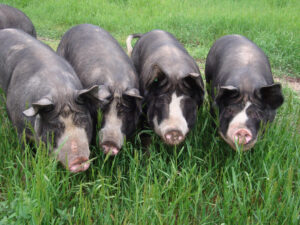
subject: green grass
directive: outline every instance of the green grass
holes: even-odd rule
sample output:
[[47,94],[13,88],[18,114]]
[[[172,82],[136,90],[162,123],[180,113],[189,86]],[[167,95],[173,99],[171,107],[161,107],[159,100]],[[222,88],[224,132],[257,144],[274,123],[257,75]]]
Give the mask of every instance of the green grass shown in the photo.
[[[182,146],[172,148],[164,145],[152,131],[140,131],[134,140],[126,143],[121,153],[116,158],[106,158],[96,146],[92,148],[93,163],[87,172],[74,175],[65,170],[51,158],[44,147],[37,148],[36,153],[27,145],[21,147],[14,129],[7,118],[5,107],[1,103],[0,114],[0,150],[0,224],[222,224],[298,224],[300,207],[300,179],[299,175],[300,161],[300,139],[299,126],[300,102],[289,89],[283,89],[287,100],[278,112],[276,120],[267,130],[263,138],[259,139],[254,149],[245,153],[234,152],[217,134],[216,130],[211,125],[212,121],[207,110],[207,102],[199,112],[198,123]],[[153,141],[147,150],[143,150],[140,138],[142,132],[149,132]]]
[[237,33],[247,36],[261,47],[269,57],[273,68],[280,71],[279,75],[286,75],[300,77],[300,0],[254,0],[250,1],[244,0],[237,1],[233,0],[196,0],[192,1],[164,0],[98,0],[49,0],[45,1],[37,0],[4,0],[3,2],[19,8],[25,12],[32,20],[39,36],[48,37],[58,40],[70,27],[83,23],[90,23],[98,25],[107,30],[124,45],[126,37],[131,33],[146,32],[153,29],[164,29],[174,34],[190,51],[193,57],[204,60],[214,41],[223,35]]
[[[197,126],[189,133],[184,145],[176,147],[166,147],[151,130],[138,131],[138,135],[130,142],[127,142],[119,155],[113,158],[105,158],[98,146],[92,146],[92,163],[87,172],[79,174],[71,174],[49,156],[44,146],[33,148],[28,145],[21,146],[15,130],[7,116],[4,102],[0,101],[0,224],[171,224],[299,224],[300,216],[300,98],[289,89],[284,88],[285,102],[278,111],[276,119],[267,130],[263,138],[259,139],[254,149],[245,153],[234,152],[218,135],[212,124],[207,101],[199,111]],[[277,75],[284,74],[299,76],[299,10],[299,1],[217,1],[98,1],[56,1],[18,0],[4,2],[22,9],[33,21],[42,40],[55,49],[62,34],[73,25],[86,22],[97,24],[111,32],[123,45],[127,35],[136,32],[144,32],[156,28],[168,30],[181,40],[193,56],[201,61],[201,67],[211,44],[217,38],[228,33],[240,33],[249,37],[267,52],[276,71]],[[153,143],[147,149],[143,149],[141,140],[142,133],[149,133]]]

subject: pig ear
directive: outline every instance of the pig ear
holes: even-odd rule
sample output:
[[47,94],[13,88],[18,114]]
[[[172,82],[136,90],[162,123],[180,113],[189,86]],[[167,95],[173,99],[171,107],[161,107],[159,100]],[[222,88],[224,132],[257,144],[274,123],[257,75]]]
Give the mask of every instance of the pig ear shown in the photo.
[[106,104],[112,96],[111,93],[105,85],[95,85],[87,89],[86,89],[79,91],[77,96],[76,98],[76,102],[80,104],[83,104],[85,99],[93,101],[97,101],[103,104]]
[[98,85],[95,85],[87,89],[85,89],[78,91],[77,96],[75,98],[76,103],[80,104],[84,104],[85,102],[85,100],[97,100],[98,90]]
[[284,98],[281,91],[281,84],[277,83],[270,85],[259,88],[255,90],[255,93],[258,98],[261,99],[262,102],[267,104],[270,108],[274,110],[281,106],[283,103],[284,102]]
[[205,91],[204,92],[204,87],[201,75],[198,73],[188,73],[187,76],[182,79],[182,82],[185,87],[193,93],[193,97],[195,97],[198,104],[199,105],[201,105],[202,104]]
[[144,97],[140,96],[140,93],[138,89],[134,88],[130,89],[124,92],[124,96],[125,95],[136,98],[140,100],[144,99],[142,98]]
[[159,86],[164,86],[168,81],[164,71],[157,65],[153,65],[151,70],[150,71],[151,74],[148,76],[151,78],[147,81],[146,86],[147,87],[149,88],[151,85],[156,84],[161,85]]
[[47,97],[45,97],[36,102],[32,103],[32,106],[26,110],[23,111],[23,114],[28,117],[32,117],[36,115],[42,111],[49,111],[53,109],[54,105],[52,101]]
[[216,99],[217,100],[215,100],[218,105],[222,104],[226,104],[225,105],[232,99],[238,97],[240,93],[238,88],[233,86],[221,86],[219,89]]

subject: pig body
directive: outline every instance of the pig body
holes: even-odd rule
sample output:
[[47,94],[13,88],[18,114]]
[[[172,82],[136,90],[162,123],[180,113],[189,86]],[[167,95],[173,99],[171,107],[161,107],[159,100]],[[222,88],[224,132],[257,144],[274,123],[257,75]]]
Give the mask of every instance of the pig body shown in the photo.
[[[202,104],[204,96],[204,88],[203,83],[198,66],[194,60],[177,40],[168,32],[160,30],[154,30],[147,33],[130,35],[127,39],[127,43],[128,53],[131,57],[138,73],[140,81],[140,86],[141,94],[145,99],[148,121],[155,131],[167,144],[174,145],[181,143],[190,129],[195,124],[197,115],[197,108]],[[132,50],[131,40],[134,38],[139,38]]]
[[[4,29],[0,31],[0,86],[4,91],[6,95],[6,105],[9,117],[21,137],[24,129],[27,137],[38,142],[41,140],[46,143],[50,142],[52,144],[50,148],[56,154],[59,161],[72,172],[85,171],[89,166],[88,160],[90,152],[89,149],[89,144],[92,134],[92,124],[91,117],[86,106],[78,103],[94,90],[84,90],[74,71],[70,65],[47,46],[42,43],[31,36],[18,29]],[[28,123],[33,128],[35,132],[33,132],[27,127]]]
[[93,85],[99,85],[99,94],[100,104],[94,104],[92,109],[95,121],[97,117],[97,110],[101,108],[103,112],[101,128],[99,133],[100,137],[100,145],[102,146],[104,153],[109,153],[112,155],[116,155],[122,147],[125,136],[131,135],[135,131],[141,109],[141,97],[139,93],[138,78],[132,62],[115,39],[106,31],[97,26],[87,24],[83,24],[74,27],[65,33],[57,49],[57,53],[68,60],[75,70],[84,87],[90,87]]
[[20,29],[27,33],[36,38],[36,31],[33,24],[29,18],[21,11],[13,7],[7,5],[1,4],[0,5],[0,29],[11,28]]
[[219,132],[223,139],[232,147],[236,150],[235,142],[243,146],[243,150],[247,150],[254,146],[261,123],[265,124],[274,120],[277,109],[284,101],[281,91],[281,85],[274,83],[269,62],[267,57],[259,47],[245,37],[238,35],[227,35],[217,40],[210,50],[206,61],[205,72],[208,90],[210,95],[212,111],[215,107],[219,113]]

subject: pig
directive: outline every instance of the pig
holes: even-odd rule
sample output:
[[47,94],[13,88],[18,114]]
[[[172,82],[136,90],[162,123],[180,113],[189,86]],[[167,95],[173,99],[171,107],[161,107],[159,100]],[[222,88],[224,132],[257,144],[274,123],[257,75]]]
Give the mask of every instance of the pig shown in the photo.
[[4,4],[0,4],[0,29],[11,28],[20,29],[27,33],[36,38],[36,31],[34,26],[30,19],[21,11],[20,10],[10,6]]
[[255,145],[260,127],[265,124],[274,120],[276,113],[276,109],[282,105],[284,100],[281,90],[281,85],[274,82],[269,61],[267,57],[261,49],[254,43],[243,36],[239,35],[228,35],[222,37],[215,42],[211,48],[206,59],[205,72],[207,87],[210,96],[211,108],[212,114],[218,118],[219,130],[220,135],[233,149],[237,150],[237,145],[242,147],[241,149],[245,151],[250,149]]
[[[144,34],[135,34],[129,35],[126,42],[129,56],[130,55],[139,76],[140,86],[140,90],[146,106],[144,110],[147,116],[147,119],[150,125],[154,130],[156,134],[160,136],[165,143],[169,145],[177,145],[183,142],[187,134],[196,122],[197,116],[197,109],[202,105],[204,97],[204,84],[198,67],[194,59],[188,53],[185,49],[173,35],[163,30],[153,30]],[[134,47],[132,48],[131,43],[133,38],[139,38]]]
[[64,166],[72,172],[78,172],[88,170],[90,163],[88,162],[90,153],[89,146],[92,135],[92,123],[91,116],[88,109],[87,101],[97,101],[97,95],[98,87],[94,86],[89,89],[83,89],[79,79],[69,63],[44,44],[21,30],[15,29],[4,29],[0,31],[0,86],[3,90],[6,96],[6,106],[9,118],[17,129],[18,134],[21,139],[24,128],[27,139],[40,143],[40,141],[46,143],[51,151]]
[[70,29],[64,34],[56,52],[68,60],[75,70],[84,87],[88,88],[94,85],[98,85],[99,89],[98,95],[100,100],[99,104],[93,104],[91,111],[95,122],[97,118],[97,111],[102,109],[102,120],[99,135],[100,144],[105,154],[116,155],[120,152],[126,136],[131,136],[136,129],[141,111],[141,103],[142,97],[140,96],[138,78],[134,67],[130,59],[116,40],[105,30],[97,26],[89,24],[81,24]]

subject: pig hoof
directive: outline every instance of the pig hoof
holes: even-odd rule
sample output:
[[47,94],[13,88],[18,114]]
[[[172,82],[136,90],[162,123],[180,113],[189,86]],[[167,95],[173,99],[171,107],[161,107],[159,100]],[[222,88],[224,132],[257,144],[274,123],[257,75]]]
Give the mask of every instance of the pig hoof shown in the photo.
[[249,143],[252,139],[252,135],[250,131],[246,129],[240,129],[236,131],[233,136],[233,139],[239,143],[237,144],[242,144],[244,145]]
[[73,161],[71,162],[69,166],[69,170],[74,173],[85,171],[89,168],[90,164],[91,163],[87,162],[88,160],[88,158],[84,157],[80,157],[78,158],[77,158]]
[[102,143],[102,147],[105,154],[109,154],[113,156],[117,155],[119,152],[119,150],[114,144],[110,143],[104,143],[103,145]]
[[172,131],[168,131],[164,136],[165,142],[170,145],[177,145],[181,143],[184,139],[184,137],[182,133],[180,131],[176,130],[170,130]]

